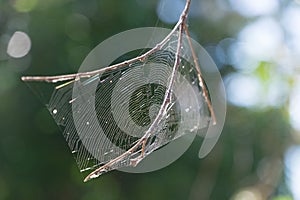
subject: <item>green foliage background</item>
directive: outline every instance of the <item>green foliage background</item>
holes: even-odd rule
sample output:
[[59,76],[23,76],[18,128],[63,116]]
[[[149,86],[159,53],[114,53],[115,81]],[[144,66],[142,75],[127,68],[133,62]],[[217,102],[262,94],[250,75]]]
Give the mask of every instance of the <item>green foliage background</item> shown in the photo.
[[[83,178],[59,129],[44,106],[20,79],[22,75],[49,75],[75,72],[88,52],[103,40],[119,32],[138,27],[154,26],[173,27],[159,21],[156,12],[157,1],[125,0],[88,0],[0,0],[0,145],[0,200],[30,199],[59,200],[92,200],[96,199],[107,200],[119,199],[126,200],[180,199],[200,200],[240,199],[236,196],[241,190],[258,191],[262,199],[289,199],[289,191],[285,183],[285,175],[283,165],[283,155],[286,148],[293,143],[286,105],[277,108],[249,109],[228,105],[227,120],[221,137],[215,148],[206,158],[199,160],[197,154],[202,140],[198,138],[184,155],[173,164],[161,170],[144,174],[129,174],[117,171],[109,173],[91,182],[83,183]],[[204,46],[217,43],[223,38],[232,37],[246,24],[247,19],[233,12],[220,19],[212,20],[209,15],[189,18],[189,25],[194,37]],[[24,31],[30,36],[32,43],[31,53],[22,58],[11,58],[6,53],[7,41],[15,31]],[[268,80],[269,67],[257,71],[257,75]],[[235,71],[232,66],[226,66],[221,69],[222,76]],[[261,168],[267,169],[262,176],[260,172]]]

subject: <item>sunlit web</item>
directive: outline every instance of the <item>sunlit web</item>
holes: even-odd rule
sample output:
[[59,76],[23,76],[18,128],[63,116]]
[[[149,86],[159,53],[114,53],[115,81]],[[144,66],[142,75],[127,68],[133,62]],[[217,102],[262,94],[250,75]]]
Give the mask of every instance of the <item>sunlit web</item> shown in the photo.
[[[134,145],[144,134],[149,128],[156,116],[164,99],[174,65],[178,36],[178,32],[175,32],[161,50],[156,51],[143,60],[135,62],[121,68],[88,78],[82,78],[57,84],[53,83],[46,83],[52,87],[52,93],[50,98],[45,100],[47,107],[56,122],[63,130],[63,134],[74,156],[81,171],[91,170],[103,165],[121,155]],[[159,124],[155,128],[154,132],[148,139],[144,149],[145,157],[157,149],[186,134],[207,128],[210,121],[210,114],[199,83],[197,72],[191,60],[192,56],[185,36],[182,43],[180,64],[172,90],[171,101]],[[140,147],[120,161],[115,163],[106,170],[107,171],[131,165],[131,160],[138,157],[142,151]],[[40,95],[46,91],[37,91]]]

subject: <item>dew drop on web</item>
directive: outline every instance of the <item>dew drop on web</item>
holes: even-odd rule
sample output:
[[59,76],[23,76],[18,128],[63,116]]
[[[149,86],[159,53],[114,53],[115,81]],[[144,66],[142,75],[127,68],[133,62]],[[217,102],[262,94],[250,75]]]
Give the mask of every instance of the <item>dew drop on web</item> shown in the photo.
[[56,110],[58,109],[53,109],[52,113],[55,115],[55,113],[56,115],[58,111]]

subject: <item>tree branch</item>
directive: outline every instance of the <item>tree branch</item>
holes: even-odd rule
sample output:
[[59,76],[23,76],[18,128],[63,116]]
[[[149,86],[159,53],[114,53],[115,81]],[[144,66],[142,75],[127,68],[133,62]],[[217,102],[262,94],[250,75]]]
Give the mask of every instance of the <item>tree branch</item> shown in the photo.
[[174,27],[168,35],[159,43],[153,48],[141,55],[136,57],[117,64],[112,65],[96,70],[88,72],[84,72],[72,74],[51,76],[23,76],[21,79],[24,81],[34,81],[55,83],[57,82],[70,80],[72,82],[77,80],[81,78],[89,78],[95,75],[106,72],[118,69],[127,66],[132,63],[139,61],[144,60],[150,55],[162,49],[164,45],[168,42],[173,34],[178,30],[178,37],[175,56],[175,60],[169,82],[164,98],[163,102],[157,115],[153,122],[143,136],[128,150],[122,154],[111,160],[102,166],[90,173],[84,180],[84,182],[88,181],[101,175],[109,170],[113,169],[115,164],[122,161],[134,153],[141,153],[140,156],[130,160],[131,162],[130,164],[134,166],[140,162],[144,157],[145,149],[145,145],[147,141],[154,133],[159,124],[162,120],[171,102],[172,91],[175,81],[176,77],[176,73],[180,65],[181,59],[180,57],[183,37],[183,33],[185,32],[187,36],[189,45],[191,50],[194,63],[197,73],[200,87],[203,89],[203,95],[206,101],[214,123],[216,122],[215,115],[211,103],[209,99],[209,94],[207,89],[204,83],[201,72],[197,57],[193,48],[187,26],[186,25],[186,21],[190,6],[192,0],[186,0],[186,3],[178,21]]
[[[178,68],[180,65],[180,51],[182,44],[182,38],[184,25],[185,25],[191,0],[187,0],[185,7],[176,26],[173,28],[172,32],[175,32],[177,30],[177,26],[179,26],[179,34],[177,43],[177,47],[175,56],[175,60],[171,76],[170,82],[165,95],[164,100],[156,117],[151,125],[144,135],[140,138],[136,144],[124,153],[99,168],[95,170],[87,176],[84,180],[84,182],[86,182],[93,178],[95,178],[102,174],[102,172],[104,172],[111,166],[125,157],[129,155],[133,152],[134,152],[151,136],[162,119],[167,108],[171,100],[171,92],[174,82]],[[135,161],[135,165],[142,160],[144,151],[142,153],[140,159]]]

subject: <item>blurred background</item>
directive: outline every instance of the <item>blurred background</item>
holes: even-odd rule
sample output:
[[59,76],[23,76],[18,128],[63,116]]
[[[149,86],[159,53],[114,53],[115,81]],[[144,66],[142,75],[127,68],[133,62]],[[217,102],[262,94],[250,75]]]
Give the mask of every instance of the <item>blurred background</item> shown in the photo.
[[115,199],[130,200],[141,199],[146,200],[161,199],[214,200],[226,199],[237,200],[300,200],[300,52],[300,0],[193,0],[188,21],[192,37],[204,46],[216,63],[223,77],[227,93],[228,107],[226,122],[221,137],[212,152],[205,158],[200,160],[197,155],[202,139],[198,138],[181,158],[168,167],[158,171],[142,174],[132,174],[116,171],[111,172],[91,182],[83,183],[83,178],[59,129],[45,107],[25,84],[19,80],[22,75],[51,75],[76,72],[84,58],[94,47],[107,38],[122,31],[139,27],[156,26],[170,28],[175,24],[185,4],[184,0],[88,0],[0,0],[0,196],[0,200],[32,199],[85,200],[111,200]]

